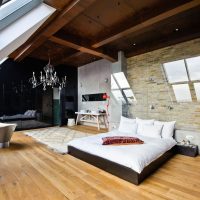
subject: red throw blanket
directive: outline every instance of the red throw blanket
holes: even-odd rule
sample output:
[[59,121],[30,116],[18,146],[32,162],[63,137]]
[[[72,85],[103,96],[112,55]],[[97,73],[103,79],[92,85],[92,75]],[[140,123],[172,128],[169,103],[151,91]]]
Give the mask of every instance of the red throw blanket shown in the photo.
[[142,144],[145,142],[143,141],[138,138],[134,137],[118,136],[114,136],[112,137],[103,137],[102,139],[103,141],[102,145],[106,145],[121,144]]

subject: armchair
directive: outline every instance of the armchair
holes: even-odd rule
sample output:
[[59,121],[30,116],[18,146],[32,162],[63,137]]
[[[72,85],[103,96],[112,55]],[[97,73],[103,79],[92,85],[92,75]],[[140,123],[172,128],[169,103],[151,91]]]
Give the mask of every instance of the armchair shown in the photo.
[[16,127],[16,124],[12,124],[0,123],[0,148],[4,148],[9,147],[10,141],[14,131]]

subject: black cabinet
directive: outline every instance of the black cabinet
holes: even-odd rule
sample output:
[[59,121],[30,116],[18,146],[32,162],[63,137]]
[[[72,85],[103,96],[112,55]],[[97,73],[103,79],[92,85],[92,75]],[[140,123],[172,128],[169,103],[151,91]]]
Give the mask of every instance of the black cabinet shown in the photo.
[[64,94],[62,95],[61,96],[61,126],[63,125],[67,125],[68,119],[71,118],[75,118],[75,112],[77,109],[77,101],[75,101],[75,96],[65,96],[65,94]]
[[194,157],[198,155],[198,146],[196,145],[185,145],[177,144],[176,147],[176,152],[179,154],[185,155],[187,156]]

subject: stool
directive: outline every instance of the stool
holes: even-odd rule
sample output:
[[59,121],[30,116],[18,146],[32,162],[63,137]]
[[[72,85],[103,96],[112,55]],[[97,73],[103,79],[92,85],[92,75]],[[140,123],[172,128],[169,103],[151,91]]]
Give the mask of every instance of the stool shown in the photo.
[[73,118],[69,118],[68,120],[68,124],[66,125],[70,126],[74,126],[75,124],[75,119]]

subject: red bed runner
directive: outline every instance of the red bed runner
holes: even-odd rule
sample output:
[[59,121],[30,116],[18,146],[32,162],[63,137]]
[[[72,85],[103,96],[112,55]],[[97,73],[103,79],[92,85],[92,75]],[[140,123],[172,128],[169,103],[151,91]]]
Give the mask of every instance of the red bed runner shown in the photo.
[[102,145],[106,145],[121,144],[142,144],[145,142],[141,140],[140,139],[135,137],[119,136],[114,136],[112,137],[104,137],[102,138],[103,142]]

